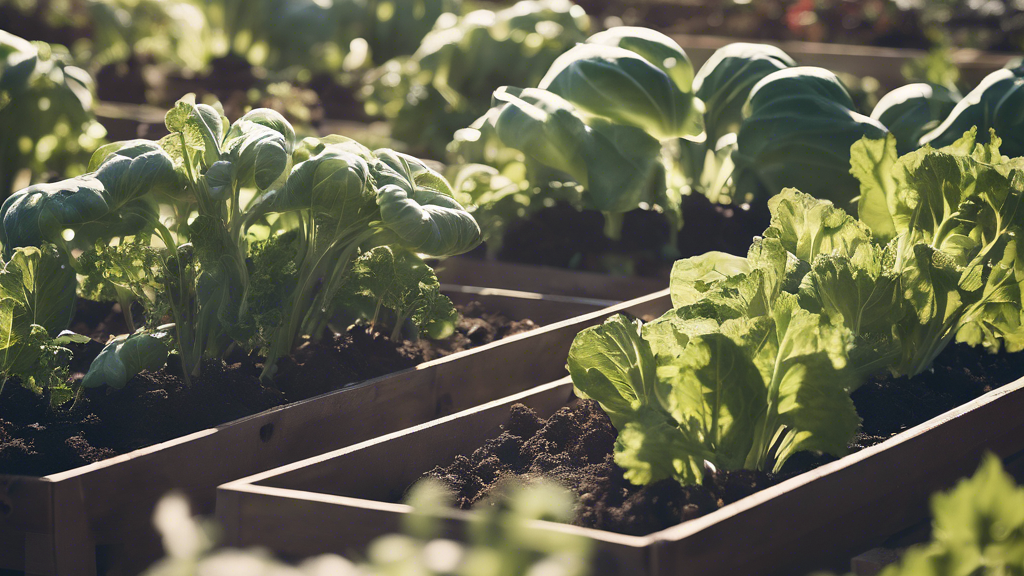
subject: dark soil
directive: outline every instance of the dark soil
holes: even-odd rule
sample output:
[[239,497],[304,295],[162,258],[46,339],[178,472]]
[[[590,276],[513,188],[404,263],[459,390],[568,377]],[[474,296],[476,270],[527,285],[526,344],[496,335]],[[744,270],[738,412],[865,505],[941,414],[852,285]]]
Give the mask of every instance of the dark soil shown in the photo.
[[664,216],[653,211],[635,210],[625,214],[621,240],[612,241],[603,234],[604,219],[601,213],[594,211],[580,211],[563,202],[541,210],[527,219],[512,225],[507,232],[497,258],[502,261],[653,277],[666,277],[675,259],[692,256],[715,250],[744,256],[754,235],[760,235],[768,225],[771,216],[765,207],[743,208],[713,204],[702,195],[694,194],[684,197],[682,209],[685,223],[677,238],[677,253],[668,253],[662,249],[670,242],[670,225]]
[[[609,419],[595,402],[581,399],[561,409],[544,422],[522,404],[512,406],[510,421],[500,436],[487,441],[469,456],[458,456],[452,464],[429,471],[426,476],[442,479],[455,493],[458,506],[465,509],[486,501],[509,483],[524,483],[542,477],[559,482],[579,495],[575,524],[633,535],[648,534],[711,512],[765,488],[830,461],[835,457],[801,453],[790,459],[778,475],[748,471],[707,471],[703,485],[684,487],[670,479],[639,488],[623,478],[623,470],[613,462],[613,450],[617,434]],[[1024,353],[991,355],[965,346],[952,346],[935,362],[934,370],[913,379],[874,378],[852,395],[864,423],[849,449],[853,452],[878,443],[1024,375]]]
[[[276,406],[335,390],[348,384],[418,365],[424,361],[464,350],[537,327],[531,320],[514,321],[483,308],[478,302],[458,308],[464,314],[453,337],[443,342],[405,342],[395,346],[389,339],[360,325],[341,335],[327,334],[321,342],[304,342],[292,356],[281,360],[273,388],[263,386],[259,380],[263,359],[239,353],[225,361],[208,360],[202,367],[202,375],[186,387],[173,356],[165,369],[154,373],[144,372],[132,379],[122,391],[102,388],[85,390],[72,407],[52,410],[45,396],[39,397],[11,381],[0,395],[0,473],[40,476],[67,470],[214,426]],[[71,328],[95,339],[92,343],[73,347],[72,378],[81,378],[110,335],[126,332],[123,315],[109,304],[81,301]]]

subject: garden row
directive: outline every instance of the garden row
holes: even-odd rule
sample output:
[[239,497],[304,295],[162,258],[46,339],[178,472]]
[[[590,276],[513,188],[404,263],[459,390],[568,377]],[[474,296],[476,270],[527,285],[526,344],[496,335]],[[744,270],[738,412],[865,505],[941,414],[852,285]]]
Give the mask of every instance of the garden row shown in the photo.
[[[0,337],[5,385],[0,401],[0,460],[6,473],[0,481],[0,549],[5,567],[43,574],[129,573],[153,560],[156,539],[146,526],[153,502],[169,488],[184,488],[201,511],[212,510],[216,485],[259,474],[221,487],[217,504],[230,544],[263,544],[290,556],[356,545],[397,526],[401,494],[426,472],[446,481],[464,508],[485,500],[507,479],[547,475],[577,490],[576,527],[544,527],[591,537],[609,557],[605,571],[667,573],[687,567],[704,574],[812,569],[924,518],[926,494],[973,470],[985,447],[1005,457],[1021,451],[1017,352],[1024,341],[1021,302],[1024,263],[1016,243],[1023,190],[1020,68],[995,71],[966,95],[941,84],[914,84],[892,92],[864,117],[839,78],[822,68],[800,67],[777,47],[746,44],[724,46],[697,71],[672,39],[645,29],[613,27],[558,55],[537,82],[495,90],[492,108],[453,136],[451,180],[422,159],[335,135],[301,138],[280,113],[256,108],[230,123],[221,108],[183,97],[164,117],[164,138],[110,143],[95,151],[81,177],[22,188],[0,208],[5,267],[0,277]],[[428,260],[510,245],[515,220],[560,206],[619,248],[638,232],[662,230],[646,247],[656,271],[675,259],[668,291],[655,281],[456,259]],[[619,261],[639,270],[634,254],[620,253]],[[733,252],[707,250],[709,239]]]

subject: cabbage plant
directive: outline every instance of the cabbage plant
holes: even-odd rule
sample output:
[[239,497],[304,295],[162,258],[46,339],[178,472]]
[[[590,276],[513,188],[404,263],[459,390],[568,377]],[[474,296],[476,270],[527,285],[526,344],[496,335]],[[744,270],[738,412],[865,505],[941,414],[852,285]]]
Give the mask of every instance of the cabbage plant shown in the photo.
[[[681,190],[670,181],[678,169],[672,150],[680,138],[703,139],[703,106],[692,90],[693,68],[684,51],[671,39],[650,29],[626,27],[601,32],[557,58],[536,88],[503,87],[494,93],[492,109],[469,131],[457,135],[464,143],[492,137],[504,147],[520,152],[524,163],[547,168],[549,181],[558,181],[560,189],[571,183],[579,187],[577,206],[604,212],[608,237],[618,238],[624,213],[642,207],[667,212],[676,231],[681,224]],[[534,179],[546,174],[531,167],[528,175]]]
[[1024,80],[1024,70],[1018,68],[997,70],[985,77],[979,85],[965,96],[945,118],[940,125],[920,137],[919,144],[943,147],[953,144],[966,131],[976,126],[980,141],[987,142],[990,130],[999,135],[1002,143],[1001,148],[1004,153],[1012,157],[1024,156]]
[[735,167],[732,155],[736,148],[736,137],[743,120],[744,106],[753,87],[767,75],[796,65],[792,58],[777,47],[765,44],[732,43],[715,51],[696,73],[693,83],[695,94],[704,104],[704,123],[707,136],[703,141],[680,140],[678,153],[680,168],[677,177],[682,185],[692,193],[701,193],[716,203],[730,200],[733,193],[733,174]]
[[93,114],[93,80],[86,71],[71,65],[71,58],[65,47],[38,42],[30,42],[0,29],[0,124],[3,128],[0,134],[0,197],[8,196],[22,171],[27,171],[28,183],[42,181],[54,174],[61,177],[84,172],[90,155],[101,142],[106,133]]
[[736,166],[734,179],[740,201],[764,201],[787,187],[793,187],[819,198],[831,200],[841,207],[857,210],[852,204],[857,195],[858,185],[849,173],[851,146],[863,137],[875,139],[884,138],[888,130],[880,123],[858,113],[845,87],[834,74],[824,69],[811,67],[798,67],[777,71],[763,78],[752,88],[745,107],[744,118],[737,137],[736,149],[732,156]]
[[917,148],[922,137],[935,128],[950,114],[961,98],[959,93],[941,85],[924,83],[914,83],[895,89],[881,98],[871,113],[871,118],[883,124],[896,138],[897,150],[901,155]]

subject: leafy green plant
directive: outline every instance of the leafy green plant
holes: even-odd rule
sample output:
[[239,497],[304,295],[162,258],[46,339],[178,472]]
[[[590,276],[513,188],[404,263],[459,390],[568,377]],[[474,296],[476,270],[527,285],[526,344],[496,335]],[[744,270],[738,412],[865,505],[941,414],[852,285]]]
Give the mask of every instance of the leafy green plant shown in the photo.
[[70,352],[65,346],[70,343],[84,343],[89,339],[66,331],[74,311],[76,282],[75,273],[54,245],[45,244],[40,247],[19,248],[6,258],[0,271],[0,392],[9,379],[17,378],[22,386],[38,394],[48,393],[51,405],[58,406],[70,400],[75,393],[67,383]]
[[937,127],[950,113],[961,98],[960,94],[940,85],[921,83],[915,83],[893,90],[881,98],[871,113],[871,117],[886,126],[896,138],[898,153],[904,154],[917,148],[922,136]]
[[[276,112],[258,108],[230,124],[217,108],[185,98],[166,114],[169,135],[159,142],[137,140],[110,144],[97,151],[90,164],[92,171],[78,178],[26,188],[12,196],[0,210],[0,238],[8,255],[20,247],[55,243],[55,251],[84,278],[83,294],[111,297],[120,303],[132,327],[131,305],[141,302],[146,317],[144,326],[129,336],[111,341],[85,377],[84,385],[121,387],[140,370],[159,367],[172,349],[178,353],[186,380],[198,375],[204,358],[221,358],[237,345],[268,354],[263,377],[271,379],[278,357],[289,353],[300,335],[320,336],[336,309],[357,305],[335,296],[351,275],[361,297],[369,297],[397,312],[396,336],[408,317],[426,334],[442,338],[452,332],[455,317],[450,301],[440,295],[436,277],[414,253],[441,257],[466,251],[479,243],[479,226],[452,196],[447,180],[414,158],[385,149],[373,152],[341,136],[296,142],[291,126]],[[391,256],[390,280],[383,283],[373,275],[385,272],[384,253]],[[349,274],[361,253],[355,276]]]
[[63,46],[29,42],[0,29],[0,124],[3,128],[0,138],[0,197],[9,196],[21,171],[27,171],[28,183],[42,181],[54,174],[63,177],[84,172],[89,156],[107,134],[93,116],[93,80],[85,71],[72,65],[70,55]]
[[466,141],[496,138],[504,147],[521,152],[528,168],[523,174],[545,190],[570,188],[578,187],[577,207],[604,212],[608,237],[619,237],[624,212],[641,207],[665,211],[676,229],[682,224],[680,208],[681,191],[670,179],[678,168],[672,150],[679,138],[703,138],[702,106],[692,91],[693,69],[684,51],[670,38],[648,29],[625,27],[599,33],[559,57],[541,80],[538,88],[501,88],[493,94],[494,106],[475,126],[478,134],[464,133],[456,137]]
[[370,325],[375,325],[381,317],[381,308],[392,310],[395,316],[390,339],[397,341],[407,320],[411,320],[418,330],[427,333],[432,339],[445,339],[453,333],[459,316],[450,300],[440,293],[440,284],[432,269],[415,254],[408,251],[379,245],[363,253],[354,263],[352,269],[336,297],[337,307],[351,307],[354,299],[366,299],[374,310]]
[[644,484],[671,476],[683,484],[701,482],[706,461],[721,469],[779,470],[793,453],[808,449],[842,455],[860,422],[848,395],[869,375],[886,370],[899,377],[921,374],[953,339],[993,351],[1022,349],[1021,296],[1024,266],[1016,241],[1024,183],[1019,161],[999,156],[997,136],[988,144],[978,144],[973,130],[952,146],[938,150],[926,147],[897,159],[895,138],[860,141],[852,147],[853,173],[861,181],[863,209],[859,221],[827,201],[788,188],[770,200],[771,222],[762,238],[756,238],[745,258],[714,252],[678,261],[673,268],[671,287],[673,310],[645,326],[619,316],[577,335],[567,361],[578,395],[598,401],[619,431],[614,457],[633,483]]
[[1024,69],[999,69],[987,76],[957,104],[941,124],[920,138],[920,145],[928,144],[934,147],[943,147],[951,145],[966,131],[977,127],[979,142],[987,142],[990,130],[998,134],[1002,141],[1002,151],[1011,157],[1024,156],[1024,123],[1019,112],[1024,102]]
[[[786,252],[776,240],[757,242],[746,259],[711,253],[694,262],[681,261],[674,271],[673,298],[676,309],[657,321],[642,327],[619,316],[577,335],[569,355],[569,369],[578,395],[597,400],[620,432],[615,449],[615,462],[626,469],[626,478],[637,485],[671,477],[684,484],[700,483],[708,460],[718,469],[778,470],[797,450],[819,450],[842,455],[860,423],[847,392],[856,384],[846,366],[850,335],[841,325],[830,324],[824,317],[799,309],[796,296],[781,291],[787,259]],[[700,278],[694,286],[708,289],[694,300],[685,282],[692,274]]]
[[87,61],[94,70],[104,65],[126,61],[134,55],[148,57],[159,63],[171,63],[179,67],[194,70],[203,70],[211,61],[212,32],[200,4],[187,0],[86,0],[81,2],[75,18],[77,24],[90,29],[91,34],[74,46],[76,57],[81,61]]
[[1024,572],[1024,517],[1021,513],[1024,508],[1024,492],[1004,470],[998,457],[988,452],[973,477],[963,480],[950,491],[933,495],[931,502],[932,516],[932,542],[909,549],[899,564],[882,570],[882,576],[918,575],[925,576],[949,574],[1015,574]]
[[850,146],[865,136],[873,139],[884,138],[887,131],[883,125],[854,111],[855,106],[846,89],[834,74],[824,69],[811,67],[795,67],[775,72],[763,78],[752,88],[745,108],[744,119],[737,137],[737,146],[732,158],[736,166],[734,178],[739,201],[765,200],[787,187],[793,187],[819,198],[832,200],[841,207],[853,209],[851,203],[857,195],[857,183],[849,174]]
[[423,38],[422,42],[412,55],[387,61],[369,74],[361,94],[368,114],[387,118],[395,138],[440,159],[455,130],[464,127],[488,110],[493,91],[503,85],[531,86],[537,82],[558,56],[576,43],[584,40],[589,29],[589,19],[581,8],[566,0],[525,0],[499,11],[477,10],[460,17],[449,15],[439,21],[437,27]]
[[474,219],[452,196],[450,186],[444,178],[415,158],[389,150],[370,151],[348,139],[306,140],[308,160],[296,164],[283,187],[270,193],[256,204],[256,210],[263,214],[296,212],[301,217],[303,234],[297,287],[264,367],[264,378],[273,376],[277,357],[289,352],[300,334],[319,335],[330,319],[336,295],[362,245],[390,245],[423,254],[440,257],[463,253],[480,243],[480,230]]
[[910,547],[897,563],[887,566],[880,572],[880,576],[951,576],[965,574],[992,575],[1012,575],[1024,573],[1024,491],[1004,469],[998,456],[987,452],[974,475],[961,481],[950,490],[933,494],[931,498],[932,536],[931,541]]
[[445,489],[432,481],[424,481],[411,488],[407,502],[414,510],[403,521],[403,533],[380,536],[367,547],[363,561],[353,562],[336,555],[325,555],[305,560],[296,567],[277,561],[264,551],[226,549],[214,550],[216,528],[210,522],[192,518],[185,498],[173,493],[159,502],[154,513],[154,523],[162,536],[167,556],[145,572],[144,576],[161,576],[201,574],[212,576],[285,572],[297,574],[343,576],[399,576],[413,574],[428,576],[524,576],[541,574],[553,576],[584,576],[591,573],[591,545],[580,536],[537,530],[533,523],[539,520],[567,523],[572,517],[572,496],[562,488],[543,482],[512,490],[493,506],[475,512],[467,527],[466,544],[441,537],[442,522],[450,506]]
[[743,121],[743,108],[752,89],[762,79],[773,72],[797,66],[796,62],[787,54],[777,47],[765,44],[731,43],[715,51],[698,71],[693,82],[696,96],[703,101],[706,109],[704,117],[708,146],[714,147],[724,135],[737,133]]

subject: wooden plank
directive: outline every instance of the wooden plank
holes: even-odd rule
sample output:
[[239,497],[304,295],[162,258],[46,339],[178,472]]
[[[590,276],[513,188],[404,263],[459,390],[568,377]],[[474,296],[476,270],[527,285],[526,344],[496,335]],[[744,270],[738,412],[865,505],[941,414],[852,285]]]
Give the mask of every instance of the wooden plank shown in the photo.
[[[973,472],[986,449],[1018,463],[1024,447],[1024,422],[1017,417],[1024,409],[1024,379],[1020,379],[879,444],[760,492],[705,516],[648,536],[645,543],[606,532],[584,530],[601,548],[613,550],[618,546],[644,546],[651,549],[641,562],[622,574],[701,574],[705,576],[744,574],[802,574],[819,568],[845,570],[836,562],[882,543],[886,538],[927,519],[929,496]],[[349,510],[374,508],[373,517],[406,513],[378,499],[392,495],[430,468],[478,446],[482,440],[494,434],[497,416],[513,401],[529,402],[527,393],[358,445],[222,486],[218,493],[218,508],[225,502],[222,520],[233,529],[234,545],[261,545],[273,548],[279,543],[261,531],[242,528],[256,524],[262,509],[273,508],[273,521],[300,531],[303,517],[320,502],[329,505],[334,512],[320,511],[322,526],[342,526],[356,522]],[[365,539],[383,533],[371,524],[357,524]],[[289,513],[286,501],[302,500],[301,513]],[[245,504],[246,493],[259,494],[259,504]],[[390,530],[398,520],[387,519],[380,526]]]
[[[221,486],[218,490],[217,517],[223,527],[227,546],[264,546],[286,556],[295,558],[330,552],[361,552],[376,536],[400,530],[401,516],[409,511],[409,507],[387,501],[418,479],[423,472],[476,448],[483,439],[496,436],[507,421],[511,403],[523,402],[543,417],[549,416],[571,399],[571,380],[564,379],[479,406],[456,415],[444,418]],[[565,525],[542,522],[535,524],[538,529],[578,534],[595,538],[608,565],[617,565],[626,573],[631,570],[645,570],[648,562],[646,548],[651,539],[610,534]],[[462,535],[468,513],[452,512],[449,537]]]
[[667,278],[653,278],[617,276],[549,267],[480,260],[467,257],[452,257],[438,262],[436,268],[439,280],[443,283],[475,287],[497,288],[556,295],[622,301],[639,297],[665,288],[668,283]]
[[623,300],[604,300],[545,294],[504,289],[457,286],[442,284],[440,289],[456,304],[468,304],[474,301],[484,303],[488,311],[499,311],[508,318],[515,320],[529,319],[540,325],[550,324],[612,306]]
[[[765,574],[798,574],[825,566],[831,559],[851,556],[860,551],[881,544],[885,538],[928,517],[928,499],[932,493],[949,487],[959,478],[973,474],[984,451],[990,450],[1005,458],[1024,450],[1024,422],[1017,417],[1024,408],[1024,378],[902,433],[882,443],[826,465],[761,492],[711,514],[653,535],[664,541],[655,554],[661,575],[684,571],[709,576],[745,573],[753,570]],[[779,536],[766,539],[766,533]],[[737,547],[745,553],[734,554]]]
[[[560,322],[323,395],[273,409],[229,423],[83,467],[42,478],[0,476],[0,511],[8,500],[12,512],[0,515],[1,550],[22,539],[34,558],[47,558],[45,550],[53,550],[54,558],[82,559],[84,553],[78,546],[102,545],[114,559],[106,574],[134,575],[160,555],[159,540],[151,526],[151,512],[157,500],[170,489],[180,489],[189,497],[197,514],[213,513],[216,486],[225,482],[408,427],[564,376],[565,355],[574,336],[581,328],[601,322],[611,313],[623,311],[638,315],[656,315],[670,308],[668,290]],[[51,514],[52,500],[70,503],[61,513]],[[50,574],[60,562],[56,560],[39,568],[39,574]],[[61,487],[58,497],[49,493],[53,486]],[[566,305],[560,301],[549,304],[561,308]]]
[[25,533],[10,531],[0,528],[0,570],[22,571],[25,567]]

